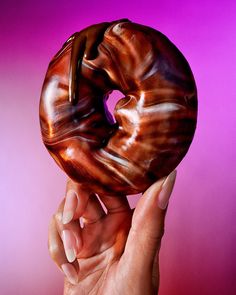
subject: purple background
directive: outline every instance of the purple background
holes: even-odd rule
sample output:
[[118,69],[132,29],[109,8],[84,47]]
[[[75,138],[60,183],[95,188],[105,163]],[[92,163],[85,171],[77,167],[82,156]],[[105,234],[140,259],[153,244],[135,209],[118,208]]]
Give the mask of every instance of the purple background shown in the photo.
[[38,117],[38,104],[41,87],[49,60],[70,34],[96,22],[107,21],[127,17],[134,21],[154,27],[168,36],[184,54],[191,66],[197,82],[199,98],[199,119],[195,138],[188,154],[179,167],[177,181],[169,208],[166,225],[166,231],[161,252],[161,295],[236,295],[236,209],[235,205],[236,159],[235,151],[236,139],[236,26],[236,1],[191,0],[161,1],[95,1],[9,1],[0,3],[0,81],[1,89],[0,103],[1,133],[0,156],[1,177],[0,192],[1,203],[0,224],[1,229],[0,252],[0,293],[6,295],[32,294],[36,295],[49,294],[62,294],[62,276],[50,259],[47,250],[47,230],[49,219],[63,196],[66,177],[54,163],[41,142]]

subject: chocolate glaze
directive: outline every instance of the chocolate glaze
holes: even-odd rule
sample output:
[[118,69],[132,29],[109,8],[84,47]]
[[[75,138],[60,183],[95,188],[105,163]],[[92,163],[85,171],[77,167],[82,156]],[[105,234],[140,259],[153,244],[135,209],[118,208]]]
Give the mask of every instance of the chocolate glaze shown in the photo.
[[[50,63],[43,86],[40,104],[40,119],[42,135],[44,143],[51,155],[58,164],[73,180],[83,184],[98,194],[132,194],[143,192],[156,180],[170,173],[179,163],[185,155],[192,141],[195,131],[197,116],[197,96],[195,82],[190,68],[186,60],[177,48],[161,33],[149,27],[125,21],[109,25],[99,24],[92,28],[94,34],[90,41],[97,46],[95,40],[98,40],[97,55],[93,60],[89,60],[87,55],[82,59],[81,52],[86,51],[85,43],[81,45],[81,32],[69,39]],[[118,101],[114,111],[115,123],[106,107],[106,102],[111,91],[116,89],[123,93],[125,97]],[[91,36],[88,30],[85,34],[87,38]],[[78,68],[78,60],[83,60]],[[101,35],[106,30],[102,41]],[[70,68],[70,59],[72,63]]]
[[117,23],[122,22],[131,22],[127,19],[121,19],[111,22],[105,22],[93,25],[88,27],[81,31],[74,34],[66,41],[65,46],[69,41],[73,40],[72,44],[70,64],[69,90],[69,100],[74,104],[76,104],[79,97],[78,90],[79,82],[79,78],[82,60],[85,55],[88,60],[97,57],[97,46],[102,42],[105,30],[110,26]]

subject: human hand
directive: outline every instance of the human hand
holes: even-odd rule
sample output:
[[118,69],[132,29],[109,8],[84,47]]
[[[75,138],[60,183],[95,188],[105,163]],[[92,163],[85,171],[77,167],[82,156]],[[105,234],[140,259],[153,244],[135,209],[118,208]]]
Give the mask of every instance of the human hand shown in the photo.
[[[56,213],[53,217],[49,229],[49,251],[52,258],[65,275],[64,295],[79,294],[98,294],[147,295],[156,294],[159,286],[159,267],[158,260],[161,241],[164,231],[164,222],[169,198],[173,188],[177,171],[173,171],[169,176],[154,183],[141,197],[134,211],[130,209],[126,196],[111,197],[107,196],[97,196],[84,189],[80,185],[69,180],[67,186],[67,194]],[[83,228],[80,224],[81,218],[83,222]],[[99,202],[99,198],[103,205]]]

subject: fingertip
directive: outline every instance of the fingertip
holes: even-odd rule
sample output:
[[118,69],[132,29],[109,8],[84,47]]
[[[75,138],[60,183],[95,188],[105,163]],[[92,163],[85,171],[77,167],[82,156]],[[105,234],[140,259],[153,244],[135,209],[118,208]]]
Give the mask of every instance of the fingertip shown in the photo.
[[166,177],[164,177],[160,179],[154,183],[145,191],[143,195],[145,198],[145,199],[149,198],[149,199],[154,196],[156,196],[160,193],[162,186],[166,179]]
[[76,254],[75,245],[76,243],[75,238],[73,234],[70,230],[63,230],[62,233],[62,239],[66,256],[68,261],[70,262],[74,262],[76,258]]
[[70,211],[66,212],[63,213],[62,223],[65,225],[69,223],[73,218],[74,214],[74,212]]
[[72,264],[68,263],[65,263],[61,265],[61,268],[63,272],[71,284],[75,285],[76,283],[77,285],[78,279],[78,274],[75,268]]
[[[174,186],[177,173],[177,170],[173,170],[170,174],[160,179],[151,185],[144,194],[145,196],[146,194],[147,198],[156,197],[161,194],[165,186],[165,192],[167,187],[168,188],[169,196],[169,198]],[[165,195],[167,195],[166,192]]]
[[[162,178],[157,181],[151,186],[150,186],[140,199],[137,205],[134,215],[135,219],[132,222],[137,224],[134,226],[142,226],[142,224],[145,220],[155,225],[156,220],[164,220],[166,213],[167,208],[172,191],[174,186],[176,175],[176,169],[167,176]],[[157,219],[156,216],[160,216]]]
[[158,205],[160,209],[164,210],[166,209],[169,202],[170,197],[173,190],[176,178],[177,172],[178,171],[174,170],[167,176],[163,184],[162,185],[161,190],[158,197]]
[[67,224],[73,219],[76,209],[78,201],[78,197],[76,192],[74,190],[70,189],[66,194],[65,202],[63,211],[62,222],[63,224]]

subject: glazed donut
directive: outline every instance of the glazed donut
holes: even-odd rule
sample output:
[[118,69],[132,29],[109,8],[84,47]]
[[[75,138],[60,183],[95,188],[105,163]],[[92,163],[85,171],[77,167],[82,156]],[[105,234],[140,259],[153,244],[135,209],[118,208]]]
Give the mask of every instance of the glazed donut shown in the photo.
[[[180,162],[187,152],[194,136],[197,119],[197,93],[194,78],[188,63],[181,53],[171,42],[168,38],[161,33],[149,27],[129,22],[112,23],[105,31],[103,39],[97,48],[98,54],[95,59],[89,60],[84,57],[80,66],[79,85],[76,93],[78,102],[72,103],[69,99],[70,65],[72,48],[76,38],[71,38],[53,59],[49,65],[43,85],[40,103],[40,120],[42,136],[45,145],[51,155],[57,163],[67,174],[70,178],[101,195],[112,195],[135,194],[145,191],[153,182],[169,174]],[[106,101],[113,90],[119,90],[125,96],[117,102],[114,112],[115,121],[106,106]]]

